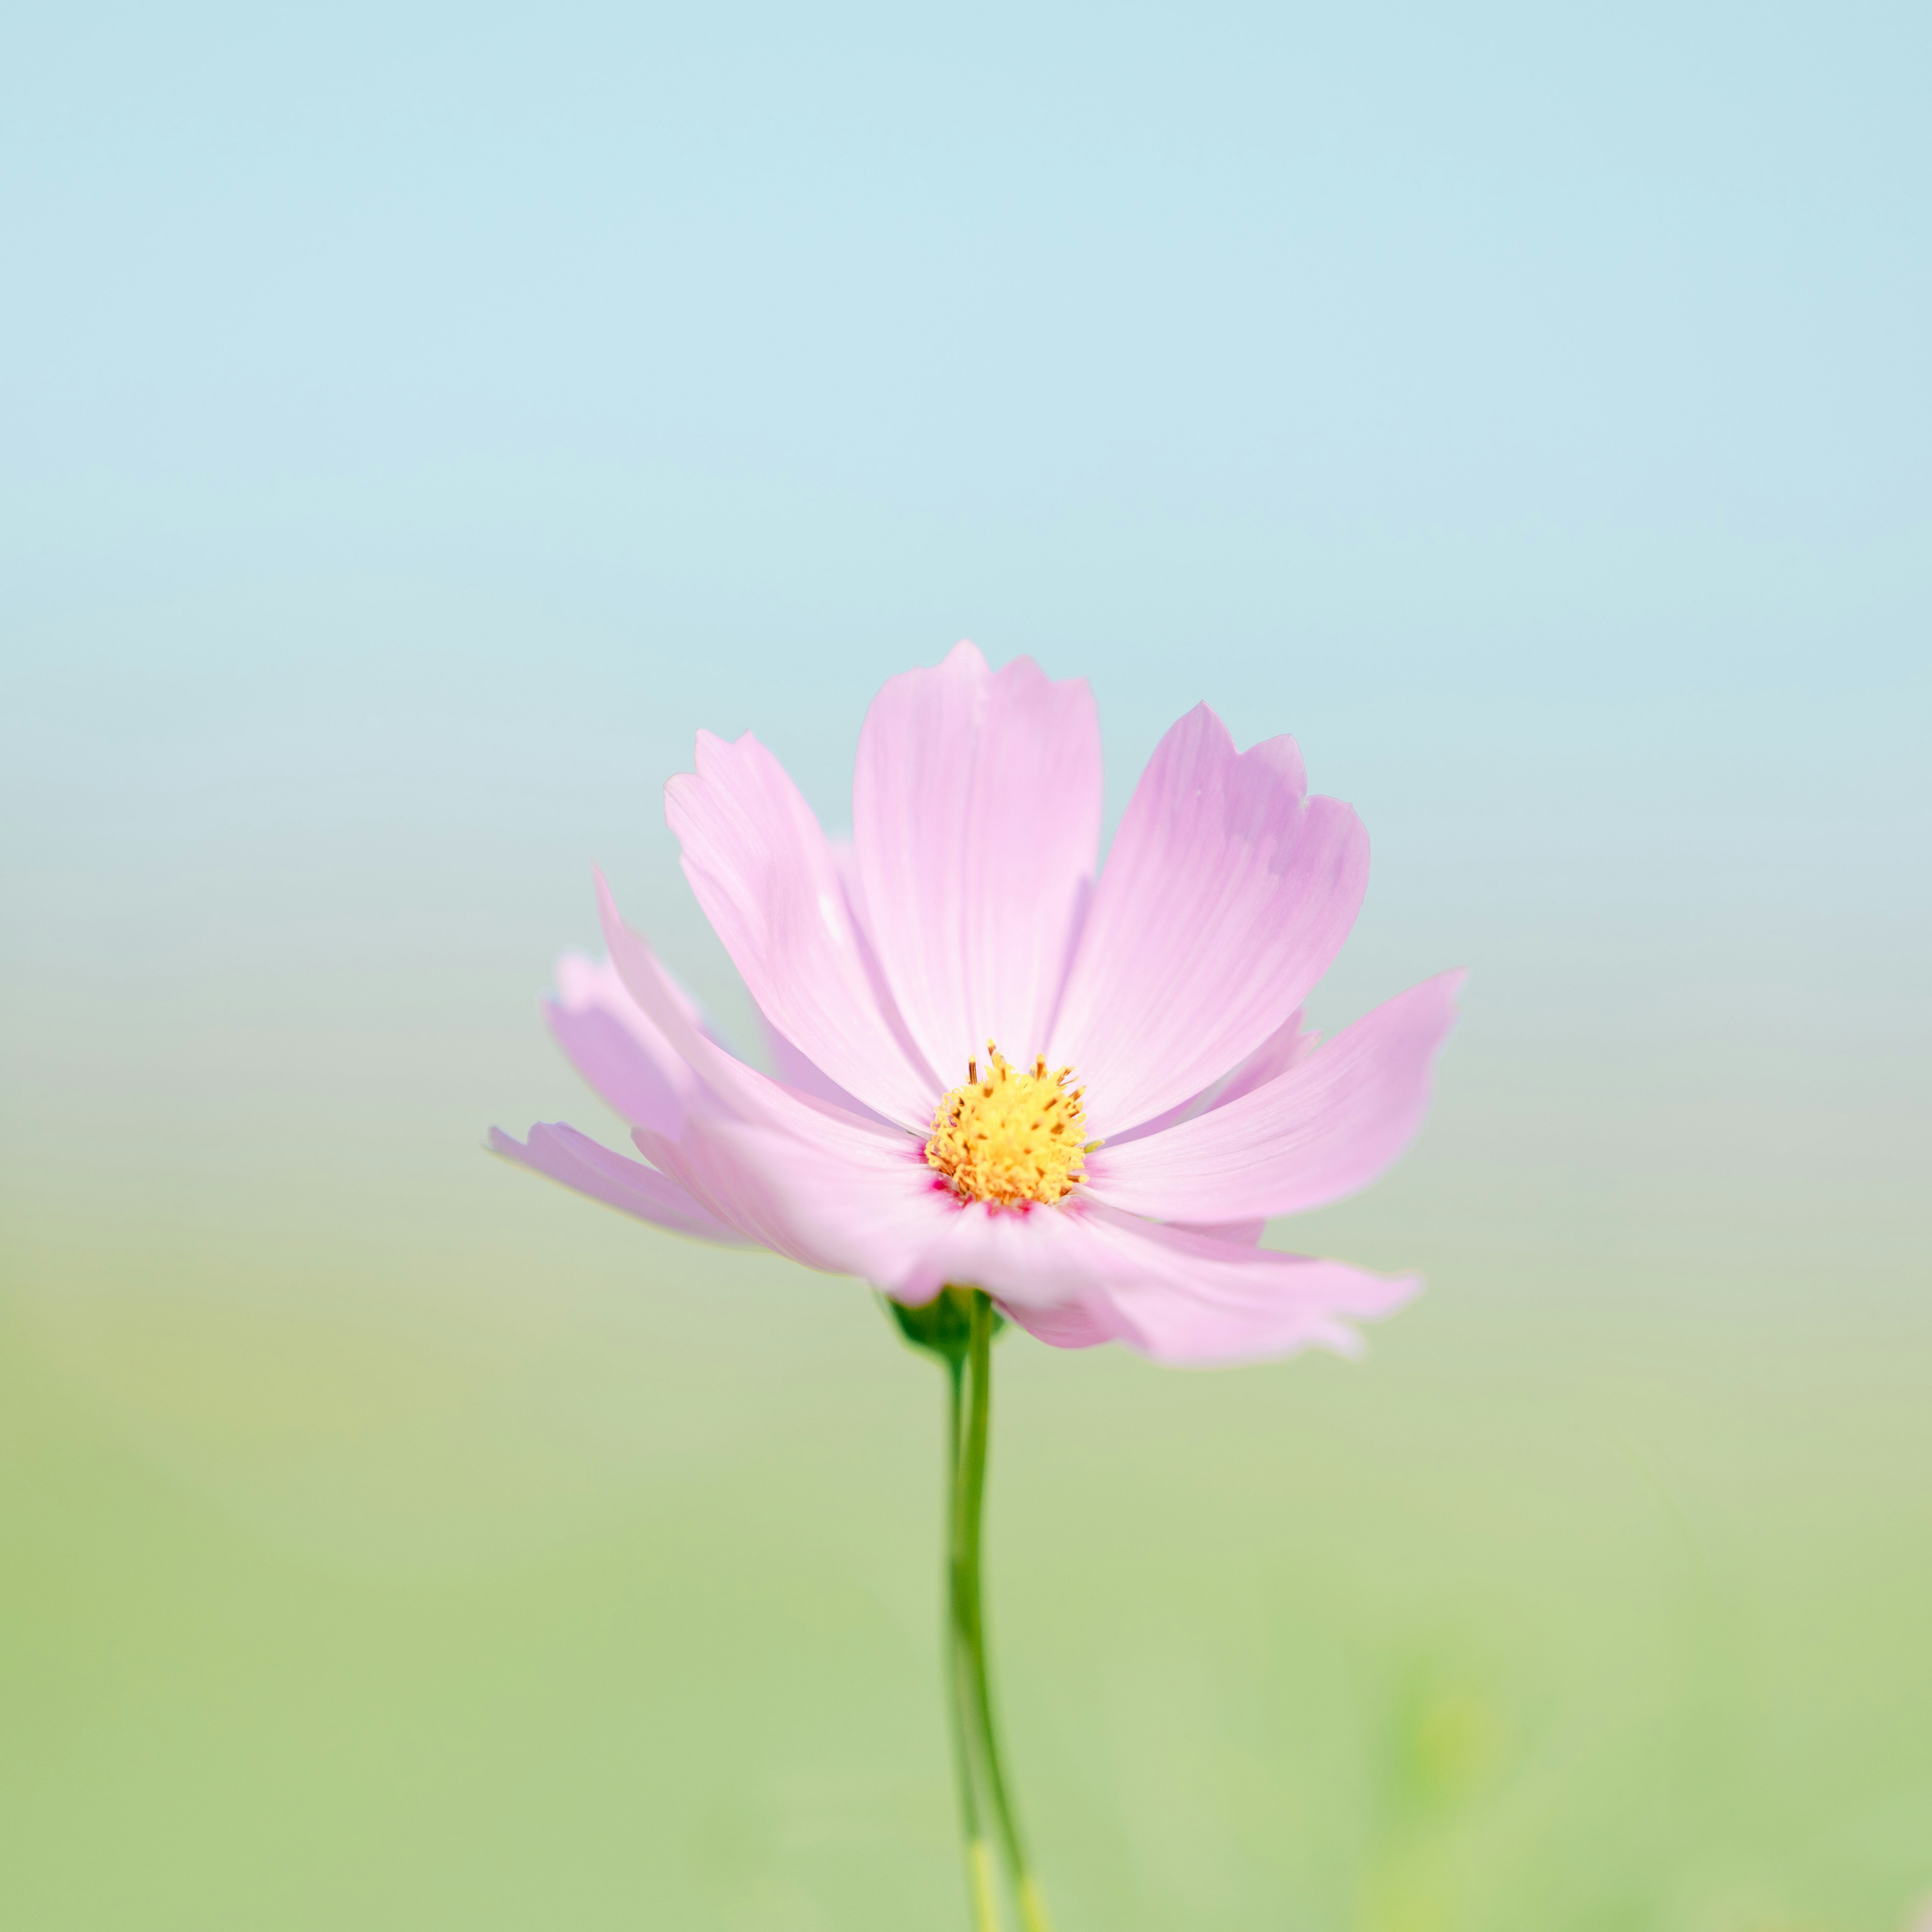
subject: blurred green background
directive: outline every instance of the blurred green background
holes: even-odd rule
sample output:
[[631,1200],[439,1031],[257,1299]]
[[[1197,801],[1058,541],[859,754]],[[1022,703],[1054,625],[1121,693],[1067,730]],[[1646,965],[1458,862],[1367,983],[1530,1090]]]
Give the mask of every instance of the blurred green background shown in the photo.
[[1922,1208],[1928,1077],[1925,638],[1932,628],[1924,10],[1888,7],[1100,10],[230,8],[20,8],[0,68],[0,1924],[27,1932],[646,1927],[781,1931],[963,1925],[938,1682],[941,1389],[855,1284],[673,1242],[488,1160],[483,1130],[562,1118],[622,1143],[544,1040],[533,1004],[560,949],[594,946],[590,866],[740,1038],[752,1016],[682,884],[658,799],[698,728],[760,732],[837,829],[862,710],[881,680],[966,636],[1095,685],[1114,812],[1161,729],[1204,697],[1244,742],[1293,730],[1318,788],[1355,802],[1376,841],[1370,903],[1314,1016],[1328,1029],[1433,970],[1473,968],[1429,1128],[1388,1183],[1270,1239],[1430,1278],[1366,1354],[1203,1376],[1001,1342],[988,1563],[1013,1760],[1062,1932],[1901,1932],[1932,1904],[1932,1317]]
[[[39,1927],[692,1925],[836,1928],[962,1923],[938,1687],[938,1377],[897,1346],[856,1288],[686,1255],[562,1198],[506,1213],[478,1188],[471,1228],[385,1259],[326,1238],[272,1259],[246,1240],[62,1266],[8,1297],[4,1402],[4,1900],[8,1923]],[[1472,1256],[1438,1261],[1431,1294],[1354,1368],[1324,1359],[1222,1376],[1166,1375],[1120,1355],[1055,1356],[1018,1336],[1000,1346],[992,1581],[1013,1755],[1060,1924],[1092,1927],[1898,1928],[1925,1888],[1932,1814],[1927,1324],[1922,1311],[1678,1274],[1504,1280]],[[1351,1252],[1413,1256],[1360,1220]]]

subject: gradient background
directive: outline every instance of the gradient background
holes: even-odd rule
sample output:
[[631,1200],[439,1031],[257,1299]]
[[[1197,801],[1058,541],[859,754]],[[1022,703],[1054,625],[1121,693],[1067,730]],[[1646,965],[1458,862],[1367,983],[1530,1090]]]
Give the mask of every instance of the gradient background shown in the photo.
[[989,1561],[1015,1760],[1063,1932],[1898,1932],[1932,1893],[1932,1305],[1926,1296],[1927,800],[1932,16],[1846,2],[1803,6],[672,9],[16,6],[0,59],[0,1922],[23,1932],[665,1927],[784,1932],[962,1924],[937,1681],[940,1388],[854,1284],[676,1243],[485,1159],[483,1129],[562,1117],[620,1140],[543,1037],[532,1003],[560,949],[594,944],[590,866],[731,1027],[747,1009],[682,883],[658,798],[698,727],[760,732],[838,826],[860,718],[879,682],[964,636],[1095,685],[1115,813],[1160,730],[1205,697],[1244,742],[1286,729],[1377,841],[1374,888],[1316,1017],[1328,1027],[1441,967],[1474,969],[1430,1128],[1390,1182],[1270,1238],[1431,1277],[1356,1366],[1320,1359],[1213,1376],[1004,1342]]

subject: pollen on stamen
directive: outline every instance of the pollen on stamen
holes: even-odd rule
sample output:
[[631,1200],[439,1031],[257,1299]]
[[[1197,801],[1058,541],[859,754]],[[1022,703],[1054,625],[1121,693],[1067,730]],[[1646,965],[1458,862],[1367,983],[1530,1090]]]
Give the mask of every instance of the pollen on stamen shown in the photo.
[[969,1060],[967,1082],[948,1091],[937,1108],[925,1150],[926,1161],[948,1179],[958,1198],[1012,1206],[1034,1202],[1050,1204],[1065,1198],[1084,1178],[1084,1156],[1101,1143],[1084,1139],[1083,1089],[1068,1087],[1073,1074],[1070,1066],[1049,1072],[1043,1055],[1036,1055],[1030,1072],[1018,1071],[988,1041],[988,1067],[982,1074],[976,1056]]

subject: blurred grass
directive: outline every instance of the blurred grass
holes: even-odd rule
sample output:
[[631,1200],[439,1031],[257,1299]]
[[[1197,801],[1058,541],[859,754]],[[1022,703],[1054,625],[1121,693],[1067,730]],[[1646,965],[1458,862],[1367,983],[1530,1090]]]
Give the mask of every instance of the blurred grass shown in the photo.
[[[854,1285],[680,1246],[534,1190],[504,1222],[430,1250],[304,1246],[16,1223],[0,1328],[0,1923],[42,1932],[273,1928],[896,1928],[962,1924],[937,1678],[939,1386]],[[991,1586],[1016,1765],[1063,1932],[1178,1927],[1323,1932],[1900,1932],[1932,1878],[1932,1324],[1897,1292],[1692,1279],[1557,1284],[1452,1265],[1357,1366],[1320,1359],[1208,1376],[1002,1342],[994,1451]]]

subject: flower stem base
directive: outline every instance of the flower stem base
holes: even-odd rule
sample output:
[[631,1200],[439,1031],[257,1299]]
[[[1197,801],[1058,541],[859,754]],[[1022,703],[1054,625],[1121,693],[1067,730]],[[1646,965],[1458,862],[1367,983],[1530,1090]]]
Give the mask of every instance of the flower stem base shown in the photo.
[[920,1309],[886,1304],[904,1336],[912,1346],[938,1358],[948,1376],[950,1406],[946,1663],[968,1886],[975,1932],[1001,1932],[992,1847],[982,1829],[982,1806],[989,1812],[1024,1932],[1052,1932],[1044,1900],[1030,1869],[999,1747],[991,1688],[982,1585],[981,1549],[991,1407],[991,1343],[1003,1320],[982,1291],[954,1286]]

